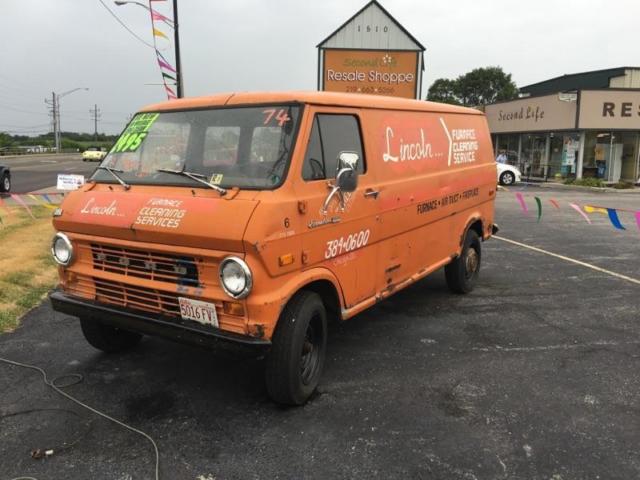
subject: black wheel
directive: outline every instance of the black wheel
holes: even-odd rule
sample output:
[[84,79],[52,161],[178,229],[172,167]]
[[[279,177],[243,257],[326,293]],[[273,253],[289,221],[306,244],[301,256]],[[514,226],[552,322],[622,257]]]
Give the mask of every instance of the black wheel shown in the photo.
[[478,278],[481,262],[481,244],[478,235],[474,230],[470,229],[466,235],[461,255],[455,259],[445,267],[445,274],[448,287],[455,293],[468,293],[472,291]]
[[515,181],[515,176],[512,172],[508,171],[506,171],[501,174],[500,179],[500,184],[503,185],[512,185]]
[[7,192],[9,192],[11,188],[11,180],[9,174],[5,173],[2,177],[2,179],[0,185],[0,191]]
[[289,405],[301,405],[305,403],[317,387],[323,368],[326,352],[327,330],[327,315],[323,302],[318,294],[308,291],[301,291],[293,297],[282,312],[272,339],[272,347],[266,362],[266,387],[271,398],[278,403]]
[[127,350],[133,348],[140,342],[142,335],[106,325],[94,320],[80,318],[80,322],[82,331],[86,340],[94,347],[107,353],[112,353]]

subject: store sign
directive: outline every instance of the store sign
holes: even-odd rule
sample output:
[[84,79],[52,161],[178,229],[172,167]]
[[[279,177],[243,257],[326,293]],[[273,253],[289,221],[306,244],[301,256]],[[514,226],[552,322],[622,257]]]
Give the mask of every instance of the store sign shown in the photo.
[[335,92],[361,93],[409,98],[416,99],[418,72],[418,52],[410,51],[333,50],[328,49],[323,51],[324,55],[323,68],[323,90]]
[[640,130],[640,91],[624,90],[597,90],[591,91],[587,90],[580,93],[580,105],[579,128],[590,129],[627,129]]
[[576,102],[562,100],[555,94],[541,97],[527,98],[486,106],[485,113],[492,133],[525,132],[571,129],[575,128]]

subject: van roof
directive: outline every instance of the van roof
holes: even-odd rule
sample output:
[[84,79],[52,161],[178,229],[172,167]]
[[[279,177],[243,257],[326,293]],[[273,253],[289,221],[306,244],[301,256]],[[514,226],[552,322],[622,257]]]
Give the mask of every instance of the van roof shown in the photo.
[[381,109],[473,114],[482,115],[479,110],[464,107],[425,101],[373,95],[310,91],[290,91],[286,92],[248,92],[226,93],[207,96],[178,99],[145,106],[141,111],[164,111],[193,109],[220,106],[256,104],[270,104],[300,102],[298,103],[363,108],[377,108]]

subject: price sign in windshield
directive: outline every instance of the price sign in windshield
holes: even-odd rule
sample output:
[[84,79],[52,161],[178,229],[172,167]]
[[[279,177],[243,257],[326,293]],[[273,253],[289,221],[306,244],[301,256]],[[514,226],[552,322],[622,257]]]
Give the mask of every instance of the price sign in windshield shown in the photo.
[[159,113],[145,113],[136,115],[113,147],[111,153],[133,152],[137,150],[146,136],[148,131],[159,116]]

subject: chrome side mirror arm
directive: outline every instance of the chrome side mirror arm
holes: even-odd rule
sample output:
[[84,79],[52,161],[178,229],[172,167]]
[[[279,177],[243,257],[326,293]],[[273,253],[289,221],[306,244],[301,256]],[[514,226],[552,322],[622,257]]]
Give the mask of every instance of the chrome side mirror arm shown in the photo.
[[336,194],[339,196],[340,206],[341,211],[344,211],[345,205],[344,196],[339,186],[332,184],[328,181],[327,185],[331,190],[324,202],[321,211],[322,215],[326,215],[328,211],[328,207],[331,201]]

